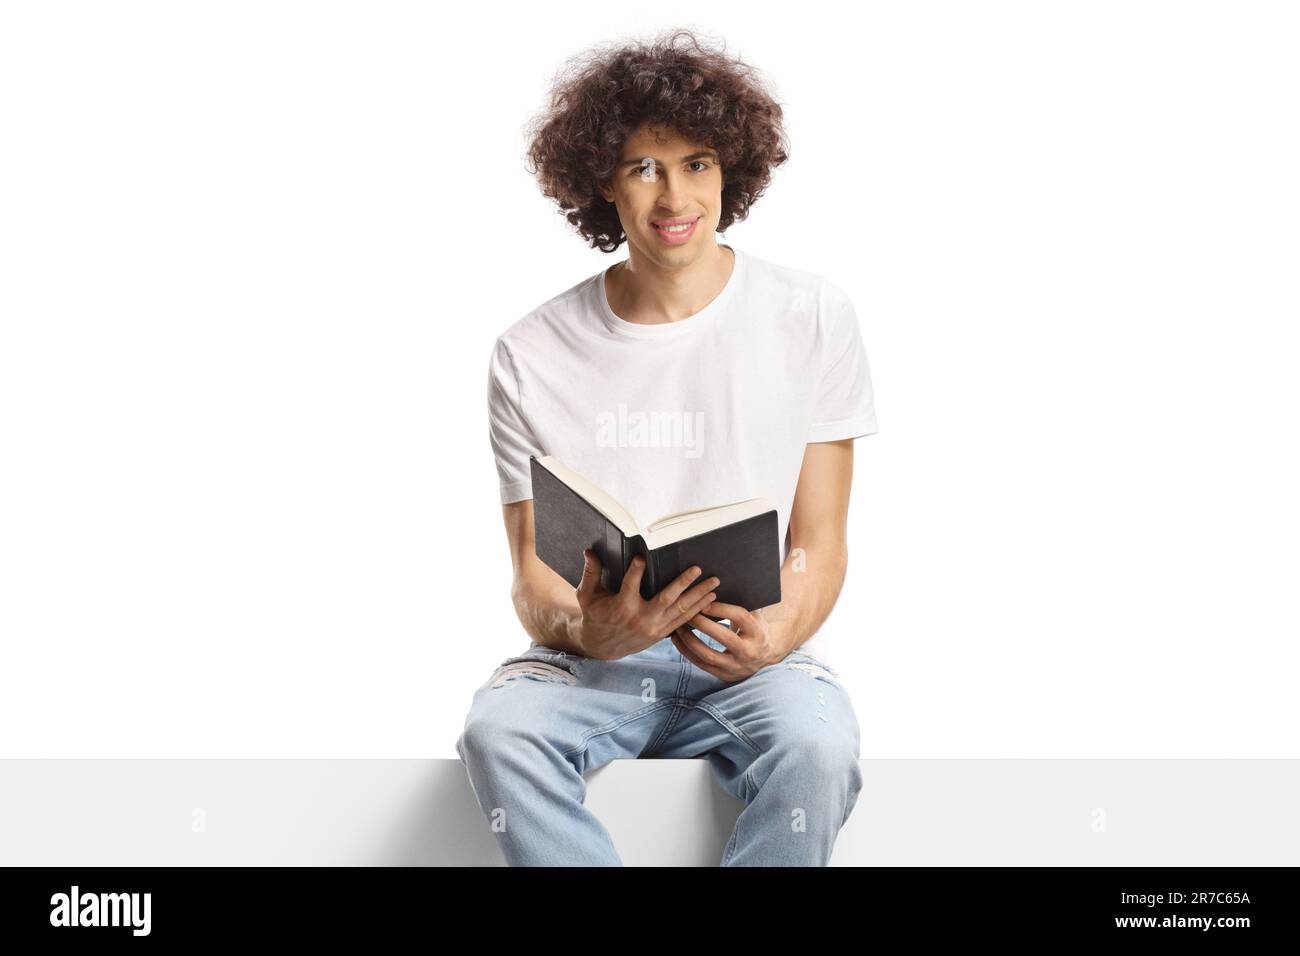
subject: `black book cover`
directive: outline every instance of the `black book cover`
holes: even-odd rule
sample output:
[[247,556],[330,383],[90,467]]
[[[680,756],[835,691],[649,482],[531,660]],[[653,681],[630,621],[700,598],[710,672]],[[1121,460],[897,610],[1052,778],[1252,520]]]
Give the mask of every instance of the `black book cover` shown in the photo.
[[647,601],[686,569],[696,564],[703,570],[699,580],[715,575],[721,582],[715,590],[718,601],[754,610],[776,604],[781,600],[778,514],[774,509],[648,552],[642,535],[628,536],[591,504],[530,455],[530,466],[534,507],[535,550],[539,558],[575,588],[581,583],[584,547],[594,550],[602,565],[601,585],[611,592],[619,590],[632,557],[645,554],[648,563],[639,590]]

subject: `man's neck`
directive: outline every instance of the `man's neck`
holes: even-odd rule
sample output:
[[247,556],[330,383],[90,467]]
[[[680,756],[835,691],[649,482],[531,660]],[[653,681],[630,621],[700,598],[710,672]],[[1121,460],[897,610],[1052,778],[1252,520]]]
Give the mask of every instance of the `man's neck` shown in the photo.
[[732,248],[716,245],[689,265],[673,269],[663,267],[638,255],[635,249],[630,249],[631,257],[609,270],[605,277],[606,298],[615,314],[626,321],[641,324],[657,324],[681,321],[699,312],[718,296],[729,280],[735,266],[735,254]]

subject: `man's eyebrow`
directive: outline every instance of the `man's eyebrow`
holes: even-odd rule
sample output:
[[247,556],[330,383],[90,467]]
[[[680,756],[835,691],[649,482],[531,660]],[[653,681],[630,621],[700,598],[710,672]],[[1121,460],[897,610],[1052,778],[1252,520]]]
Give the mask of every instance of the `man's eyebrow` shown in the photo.
[[[718,154],[713,150],[705,150],[695,152],[681,158],[678,163],[688,163],[699,159],[708,158],[718,161]],[[626,160],[619,163],[619,167],[628,166],[638,166],[643,162],[644,157],[634,159]],[[656,165],[665,165],[655,158]]]

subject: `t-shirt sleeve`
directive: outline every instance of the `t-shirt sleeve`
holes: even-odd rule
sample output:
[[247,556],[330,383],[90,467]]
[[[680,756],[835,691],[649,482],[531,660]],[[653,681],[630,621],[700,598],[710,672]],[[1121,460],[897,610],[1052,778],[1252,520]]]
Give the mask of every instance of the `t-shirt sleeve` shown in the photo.
[[807,443],[824,442],[869,435],[878,432],[869,366],[855,309],[844,291],[828,281],[824,290],[821,336],[821,364],[812,422]]
[[503,339],[498,338],[489,363],[488,392],[489,435],[499,479],[501,504],[532,498],[529,455],[544,456],[523,413],[520,387],[515,363],[509,348]]

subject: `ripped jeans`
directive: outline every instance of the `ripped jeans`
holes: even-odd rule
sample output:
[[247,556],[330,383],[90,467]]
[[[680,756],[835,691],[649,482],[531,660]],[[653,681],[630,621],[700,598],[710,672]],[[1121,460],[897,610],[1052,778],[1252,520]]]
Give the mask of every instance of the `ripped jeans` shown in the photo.
[[[617,660],[587,659],[534,643],[523,655],[507,659],[477,691],[456,748],[509,866],[618,866],[622,863],[606,830],[586,805],[583,775],[617,758],[707,758],[720,786],[745,804],[723,854],[722,866],[825,866],[839,831],[851,812],[862,785],[857,717],[833,669],[800,650],[736,683],[725,682],[685,659],[667,638],[641,652]],[[719,652],[725,648],[699,630],[694,633]]]

